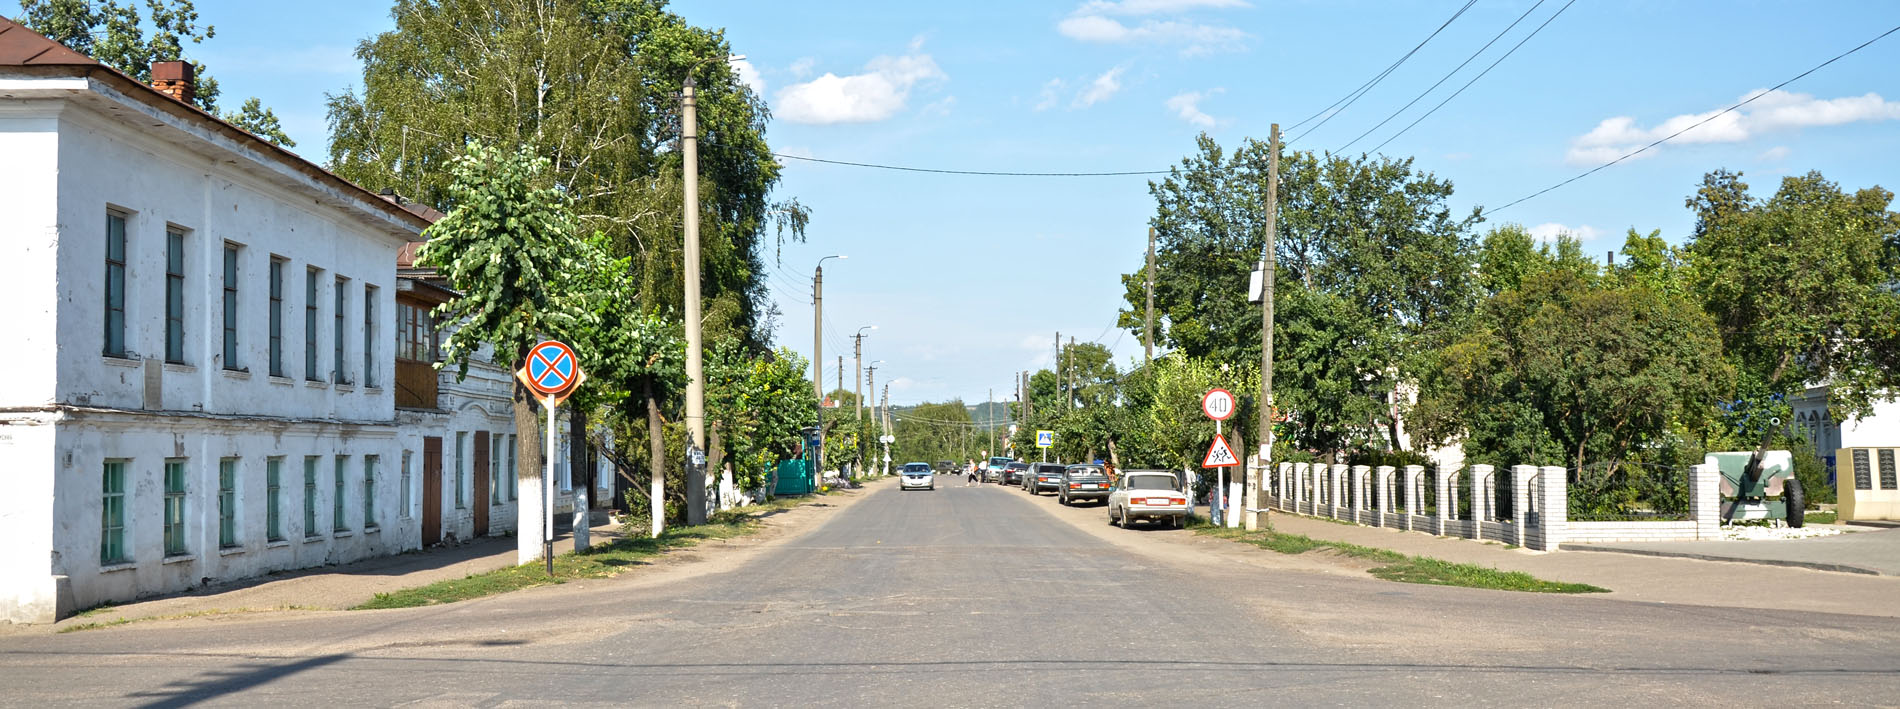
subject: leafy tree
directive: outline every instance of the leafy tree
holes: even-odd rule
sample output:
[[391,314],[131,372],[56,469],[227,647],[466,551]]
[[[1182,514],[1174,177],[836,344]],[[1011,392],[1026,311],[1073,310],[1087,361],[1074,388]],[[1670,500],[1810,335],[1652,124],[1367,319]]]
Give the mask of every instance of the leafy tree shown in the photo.
[[260,99],[253,97],[246,100],[237,112],[224,115],[225,120],[239,128],[243,129],[284,148],[294,148],[297,144],[283,132],[278,118],[271,109],[262,106]]
[[755,489],[765,484],[770,470],[779,462],[796,458],[801,447],[800,430],[814,424],[816,403],[804,374],[807,363],[792,351],[781,349],[768,356],[753,356],[735,337],[716,344],[707,361],[707,418],[717,432],[721,457],[732,461],[735,484],[741,489]]
[[933,463],[942,460],[950,460],[960,465],[967,459],[975,457],[978,447],[972,446],[975,424],[968,409],[960,399],[937,403],[923,403],[906,410],[893,410],[893,434],[896,439],[892,449],[897,462],[919,461]]

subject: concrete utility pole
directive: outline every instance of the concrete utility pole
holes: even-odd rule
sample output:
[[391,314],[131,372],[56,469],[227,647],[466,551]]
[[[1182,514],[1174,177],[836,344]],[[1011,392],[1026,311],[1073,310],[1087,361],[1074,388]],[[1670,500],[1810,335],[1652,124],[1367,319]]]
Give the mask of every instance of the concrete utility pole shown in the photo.
[[[1054,358],[1052,361],[1052,368],[1056,376],[1058,394],[1066,393],[1064,385],[1065,380],[1062,369],[1062,339],[1058,330],[1055,334],[1055,349]],[[1062,409],[1059,407],[1058,415]]]
[[1069,371],[1068,388],[1069,394],[1065,409],[1073,409],[1075,405],[1077,381],[1073,359],[1074,355],[1075,338],[1071,336],[1066,357]]
[[[1277,200],[1280,146],[1280,133],[1278,123],[1273,123],[1270,129],[1269,177],[1266,208],[1267,232],[1262,261],[1262,348],[1260,405],[1257,414],[1258,423],[1259,467],[1256,474],[1247,476],[1248,493],[1245,499],[1252,503],[1259,499],[1260,478],[1266,475],[1273,444],[1272,432],[1273,404],[1273,355],[1275,278],[1277,267]],[[1258,529],[1260,513],[1249,512],[1245,516],[1246,530]]]
[[1155,279],[1155,229],[1151,226],[1148,230],[1148,243],[1146,277],[1146,306],[1144,348],[1144,364],[1148,363],[1152,358],[1154,335],[1153,323],[1154,319],[1154,306],[1153,302]]
[[862,345],[863,334],[861,329],[854,337],[854,369],[856,373],[854,382],[856,403],[856,420],[863,421],[863,405],[862,398],[863,382]]
[[[891,425],[888,398],[889,383],[887,382],[883,391],[881,407],[881,416],[886,437],[894,437]],[[890,450],[891,442],[885,442],[884,447],[883,473],[888,475],[891,461]]]
[[814,474],[820,474],[823,464],[823,454],[825,438],[823,423],[823,409],[826,396],[822,386],[822,335],[823,331],[822,318],[822,261],[833,258],[844,259],[848,257],[842,254],[820,258],[814,272],[814,356],[812,360],[814,392],[817,398],[817,454],[815,464],[818,469]]
[[996,436],[995,423],[993,414],[994,396],[993,388],[988,391],[986,409],[986,420],[988,423],[991,435],[991,447],[989,450],[991,455],[995,455],[996,448]]
[[[717,58],[709,57],[698,61],[687,70],[682,89],[680,144],[683,163],[683,215],[684,307],[684,329],[687,342],[686,363],[687,386],[686,417],[689,430],[689,447],[698,447],[703,451],[706,444],[701,317],[701,259],[699,238],[697,132],[694,74],[699,66]],[[706,520],[704,471],[689,460],[687,470],[688,524],[703,524]],[[722,58],[726,61],[743,60],[744,55],[730,55]]]

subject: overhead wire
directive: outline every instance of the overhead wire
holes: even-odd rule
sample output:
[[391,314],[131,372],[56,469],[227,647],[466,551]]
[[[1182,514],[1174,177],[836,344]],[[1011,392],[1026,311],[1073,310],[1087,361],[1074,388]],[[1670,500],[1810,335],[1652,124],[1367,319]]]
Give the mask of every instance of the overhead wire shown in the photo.
[[1465,84],[1427,112],[1368,152],[1374,153],[1424,120],[1462,93],[1517,50],[1534,37],[1572,5],[1577,0],[1570,0],[1509,50]]
[[1334,102],[1335,110],[1331,106],[1288,128],[1288,132],[1323,114],[1327,114],[1318,123],[1287,142],[1289,146],[1322,127],[1326,123],[1344,111],[1388,76],[1474,5],[1477,0],[1468,0],[1461,8],[1422,41],[1385,69],[1340,100]]
[[1545,0],[1538,0],[1529,9],[1497,34],[1453,69],[1448,72],[1430,87],[1420,93],[1410,101],[1355,138],[1333,151],[1335,153],[1342,153],[1353,145],[1407,110],[1452,77],[1508,33],[1545,2]]
[[1757,92],[1738,102],[1693,124],[1608,162],[1546,188],[1509,202],[1491,211],[1497,212],[1564,186],[1633,157],[1761,98],[1863,49],[1888,36],[1900,31],[1900,26],[1896,26],[1860,44],[1768,89]]
[[776,157],[818,163],[899,171],[942,174],[986,176],[1039,177],[1095,177],[1153,175],[1168,174],[1171,170],[1125,171],[1081,172],[1035,172],[966,170],[927,168],[835,160],[778,153],[771,153]]

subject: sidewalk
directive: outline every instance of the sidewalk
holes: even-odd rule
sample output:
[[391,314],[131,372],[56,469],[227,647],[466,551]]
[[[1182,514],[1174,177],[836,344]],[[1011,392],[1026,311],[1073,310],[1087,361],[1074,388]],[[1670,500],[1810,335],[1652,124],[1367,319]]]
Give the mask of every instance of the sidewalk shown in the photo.
[[[50,626],[56,630],[79,625],[148,618],[287,609],[343,610],[368,602],[374,595],[517,565],[517,539],[512,536],[483,538],[469,543],[374,558],[347,564],[284,572],[222,584],[182,594],[142,599],[112,606],[100,612],[66,618]],[[591,527],[592,543],[596,546],[621,538],[617,524]],[[557,529],[554,549],[557,556],[574,550],[571,530]],[[48,626],[0,626],[0,633]]]
[[1677,604],[1789,610],[1900,617],[1900,578],[1722,561],[1570,551],[1536,552],[1458,538],[1441,538],[1424,533],[1342,524],[1275,510],[1268,516],[1275,531],[1392,550],[1405,554],[1524,572],[1545,580],[1587,583],[1612,590],[1608,597],[1623,600]]
[[1833,536],[1789,540],[1638,542],[1563,544],[1565,551],[1596,551],[1709,560],[1742,562],[1884,576],[1900,576],[1900,529],[1877,530],[1869,526]]

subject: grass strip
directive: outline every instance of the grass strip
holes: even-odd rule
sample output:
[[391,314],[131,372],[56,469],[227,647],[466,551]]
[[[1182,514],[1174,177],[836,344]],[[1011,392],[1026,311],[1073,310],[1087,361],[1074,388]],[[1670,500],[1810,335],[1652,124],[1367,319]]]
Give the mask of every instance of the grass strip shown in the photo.
[[655,538],[641,536],[623,538],[582,551],[559,555],[554,560],[552,576],[547,575],[543,561],[472,574],[464,577],[376,595],[369,601],[349,610],[364,610],[413,607],[450,603],[504,593],[521,589],[587,579],[611,578],[670,550],[692,547],[703,541],[745,536],[761,529],[763,516],[816,500],[820,495],[800,498],[780,498],[761,504],[719,512],[705,525],[671,527]]
[[1345,556],[1382,563],[1368,572],[1379,579],[1399,582],[1539,593],[1606,593],[1608,589],[1586,584],[1542,580],[1525,573],[1417,556],[1410,556],[1394,551],[1341,542],[1316,539],[1302,535],[1282,533],[1268,529],[1249,532],[1244,530],[1210,526],[1196,526],[1195,531],[1200,534],[1238,541],[1285,554],[1299,554],[1318,549],[1330,549]]

